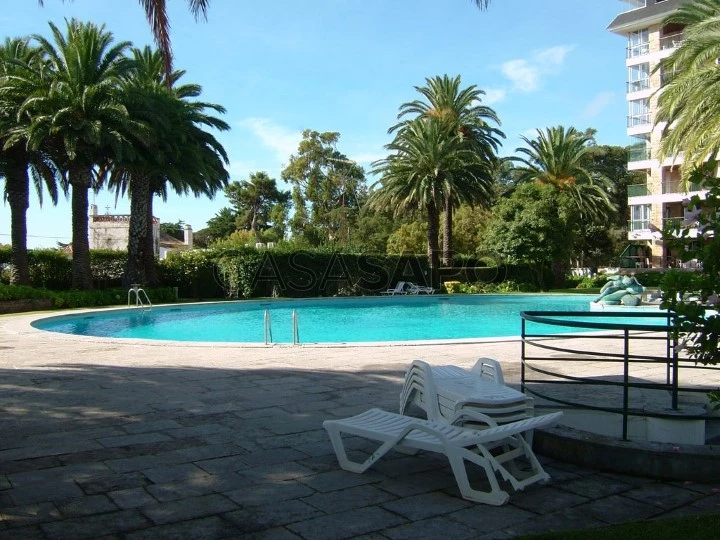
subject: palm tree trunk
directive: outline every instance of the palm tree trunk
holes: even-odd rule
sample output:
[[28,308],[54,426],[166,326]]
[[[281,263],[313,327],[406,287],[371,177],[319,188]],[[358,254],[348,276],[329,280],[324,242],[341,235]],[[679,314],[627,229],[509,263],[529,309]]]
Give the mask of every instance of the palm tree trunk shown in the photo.
[[72,188],[71,200],[72,216],[72,247],[73,251],[72,268],[72,287],[77,289],[88,290],[92,289],[92,279],[88,235],[88,192],[90,187],[91,173],[89,168],[75,167],[69,171],[70,181]]
[[149,190],[148,179],[138,174],[132,180],[130,201],[131,205],[128,244],[128,256],[124,280],[124,285],[129,286],[134,283],[145,284],[146,280],[144,269],[147,230],[148,226],[147,213],[147,205]]
[[147,285],[153,287],[158,285],[156,262],[154,227],[153,206],[154,194],[150,189],[147,196],[146,215],[147,229],[145,237],[145,247],[143,251],[144,256],[143,261],[145,279]]
[[428,224],[427,242],[428,250],[428,260],[430,268],[430,273],[431,287],[439,287],[439,269],[440,265],[439,254],[439,244],[438,240],[439,230],[439,213],[436,205],[433,200],[426,204]]
[[445,201],[444,229],[443,240],[443,251],[442,264],[446,267],[451,267],[453,263],[452,237],[453,233],[452,229],[453,209],[452,202],[450,194],[447,194]]
[[30,280],[27,247],[27,210],[29,206],[29,180],[26,166],[12,166],[8,165],[6,172],[6,184],[7,196],[11,212],[11,261],[15,271],[11,278],[11,283],[19,285],[30,285]]

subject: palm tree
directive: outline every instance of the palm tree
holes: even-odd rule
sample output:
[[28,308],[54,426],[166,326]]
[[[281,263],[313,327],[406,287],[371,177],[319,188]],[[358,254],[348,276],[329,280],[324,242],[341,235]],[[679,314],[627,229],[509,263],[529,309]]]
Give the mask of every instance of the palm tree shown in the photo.
[[169,89],[165,81],[163,60],[160,53],[147,47],[143,50],[133,49],[135,67],[123,83],[123,91],[130,116],[145,126],[145,130],[135,131],[136,139],[129,142],[129,148],[122,156],[110,165],[109,178],[118,195],[130,193],[131,213],[128,248],[128,263],[124,277],[127,284],[138,282],[154,285],[156,280],[153,232],[152,227],[154,194],[166,198],[169,187],[178,193],[211,196],[227,185],[228,174],[224,167],[228,160],[225,150],[211,134],[205,131],[205,126],[222,131],[230,128],[225,122],[205,113],[206,108],[224,114],[224,109],[218,105],[190,100],[200,95],[201,87],[191,84],[175,85],[185,72],[173,72]]
[[106,160],[120,155],[130,132],[141,128],[130,119],[119,94],[119,82],[133,64],[123,54],[129,46],[128,41],[113,45],[113,36],[103,27],[73,19],[67,22],[67,35],[63,35],[55,25],[50,23],[54,44],[40,35],[33,36],[39,47],[49,73],[43,91],[29,96],[22,105],[20,112],[30,116],[30,125],[9,139],[13,142],[25,139],[29,148],[35,150],[53,148],[53,158],[71,187],[73,260],[72,265],[72,284],[74,288],[88,289],[92,287],[88,237],[88,193],[90,188],[98,188],[97,167]]
[[710,157],[717,155],[720,132],[720,72],[716,61],[720,56],[720,0],[698,0],[681,4],[675,12],[666,21],[685,25],[683,42],[670,56],[661,62],[660,68],[666,81],[658,94],[658,106],[655,118],[656,123],[667,122],[661,144],[661,157],[674,157],[683,152],[683,172],[684,180]]
[[589,169],[589,148],[587,144],[592,138],[590,134],[582,133],[571,127],[566,129],[562,126],[555,126],[542,131],[537,129],[537,139],[522,138],[528,147],[515,149],[524,157],[513,158],[520,166],[515,167],[513,171],[518,183],[531,182],[551,185],[569,195],[576,206],[582,220],[586,222],[605,222],[612,217],[616,209],[611,199],[612,185],[610,179]]
[[461,134],[449,130],[445,123],[431,116],[427,119],[417,118],[407,123],[398,132],[394,140],[385,147],[392,153],[388,157],[373,163],[373,174],[379,175],[380,179],[373,187],[380,186],[371,196],[368,203],[377,210],[392,210],[397,217],[407,211],[424,213],[428,222],[427,243],[428,262],[432,273],[432,285],[437,285],[439,281],[438,239],[440,211],[446,199],[449,190],[459,186],[457,193],[463,193],[467,184],[478,182],[481,175],[486,173],[485,165],[475,152],[470,149]]
[[5,179],[4,195],[9,204],[11,213],[11,243],[12,247],[11,260],[14,270],[12,278],[14,283],[27,286],[30,282],[27,246],[27,210],[29,206],[29,170],[31,174],[41,205],[43,197],[43,186],[47,187],[52,202],[56,205],[58,197],[58,171],[46,152],[28,150],[25,140],[15,138],[11,142],[9,138],[11,133],[23,129],[29,121],[28,114],[18,114],[24,100],[33,90],[41,76],[38,50],[30,46],[28,39],[7,39],[0,47],[0,177]]
[[[486,165],[484,174],[474,177],[479,181],[475,183],[465,183],[465,193],[458,190],[459,186],[448,186],[444,207],[443,264],[449,267],[452,263],[452,222],[453,211],[459,204],[466,202],[486,207],[490,204],[493,191],[492,186],[494,179],[492,172],[497,151],[504,134],[498,129],[491,126],[490,122],[499,125],[500,121],[492,108],[480,104],[485,92],[473,85],[461,90],[461,77],[444,75],[426,79],[426,86],[414,88],[423,96],[424,100],[415,100],[401,105],[398,119],[411,115],[417,118],[433,118],[445,125],[449,133],[460,135],[469,147]],[[390,128],[390,132],[401,129],[407,124],[407,119]]]

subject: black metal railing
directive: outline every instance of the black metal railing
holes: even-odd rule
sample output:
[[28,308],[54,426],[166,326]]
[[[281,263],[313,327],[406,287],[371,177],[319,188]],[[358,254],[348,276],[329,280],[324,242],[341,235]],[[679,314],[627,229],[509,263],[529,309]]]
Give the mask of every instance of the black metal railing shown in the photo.
[[[708,388],[681,386],[679,381],[680,369],[719,369],[714,366],[703,366],[679,357],[671,332],[673,322],[672,315],[663,311],[640,310],[640,312],[615,311],[581,312],[551,311],[529,311],[521,313],[521,388],[523,392],[566,408],[614,413],[622,416],[622,439],[628,440],[628,418],[633,417],[648,417],[678,419],[693,419],[706,418],[706,414],[678,411],[678,397],[680,392],[708,392]],[[605,406],[592,403],[592,392],[579,392],[585,399],[569,396],[567,392],[557,395],[550,395],[549,388],[575,384],[587,389],[600,386],[622,389],[622,402],[620,406]],[[565,367],[575,362],[586,362],[615,364],[616,368],[610,370],[610,378],[600,379],[561,370],[548,363],[561,361]],[[652,410],[631,402],[631,389],[651,390],[670,393],[670,412],[665,406]],[[665,369],[665,382],[649,382],[631,379],[631,368],[645,364],[662,365]],[[577,333],[548,334],[544,332],[529,332],[528,323],[541,329],[544,325],[568,327]],[[608,321],[607,318],[622,319],[622,323]],[[653,354],[645,352],[661,350],[665,352]],[[596,343],[592,350],[588,350],[589,343]]]

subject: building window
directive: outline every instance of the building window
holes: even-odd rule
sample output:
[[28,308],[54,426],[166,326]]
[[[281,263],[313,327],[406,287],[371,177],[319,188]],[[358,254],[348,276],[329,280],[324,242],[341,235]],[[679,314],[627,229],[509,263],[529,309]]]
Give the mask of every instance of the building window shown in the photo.
[[628,83],[627,93],[635,92],[649,88],[650,76],[649,63],[641,63],[643,64],[634,65],[629,67]]
[[651,209],[651,205],[648,204],[644,205],[635,205],[631,206],[631,219],[629,226],[630,231],[643,230],[649,230]]
[[629,101],[628,127],[633,127],[646,125],[650,125],[651,121],[650,117],[649,98],[645,98],[643,99]]
[[630,33],[628,36],[628,41],[627,54],[628,58],[640,56],[649,53],[649,34],[648,29],[642,29]]

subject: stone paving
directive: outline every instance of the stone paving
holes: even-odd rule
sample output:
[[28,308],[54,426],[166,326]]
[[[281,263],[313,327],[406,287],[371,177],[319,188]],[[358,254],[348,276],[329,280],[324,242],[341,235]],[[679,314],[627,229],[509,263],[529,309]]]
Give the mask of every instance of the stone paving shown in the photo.
[[[246,347],[166,343],[156,344],[66,336],[35,331],[27,324],[34,316],[20,315],[0,318],[0,539],[154,538],[393,538],[509,538],[537,532],[595,527],[645,519],[719,512],[719,486],[665,481],[601,472],[543,458],[552,482],[512,494],[509,504],[496,508],[460,499],[452,474],[442,456],[391,454],[363,475],[340,470],[321,422],[325,419],[348,416],[374,406],[396,410],[405,365],[415,358],[470,367],[479,355],[501,359],[507,381],[519,380],[519,343],[513,340],[470,344],[379,347]],[[369,447],[357,439],[348,443],[358,451]]]

